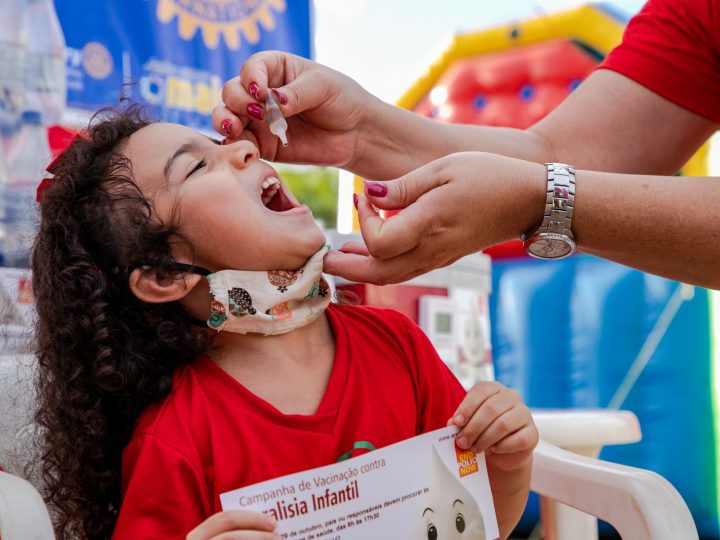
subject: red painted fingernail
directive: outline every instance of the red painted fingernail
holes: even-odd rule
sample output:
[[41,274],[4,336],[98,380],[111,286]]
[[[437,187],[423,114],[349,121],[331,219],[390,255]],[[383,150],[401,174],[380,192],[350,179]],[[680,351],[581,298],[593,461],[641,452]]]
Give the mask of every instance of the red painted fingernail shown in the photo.
[[258,97],[259,85],[254,81],[252,81],[249,86],[249,91],[252,96],[257,99]]
[[278,90],[274,88],[272,89],[271,89],[273,93],[276,97],[279,102],[284,105],[288,103],[288,99],[286,95]]
[[388,190],[386,185],[381,183],[375,182],[367,182],[366,186],[368,194],[375,197],[383,197],[387,195]]
[[358,201],[359,201],[357,193],[353,193],[353,203],[356,210],[358,209]]
[[226,119],[222,121],[221,125],[221,129],[222,129],[224,133],[229,135],[231,132],[232,126],[232,122],[230,119]]
[[258,120],[262,120],[264,111],[264,108],[260,104],[254,103],[250,103],[247,107],[247,111],[249,115]]

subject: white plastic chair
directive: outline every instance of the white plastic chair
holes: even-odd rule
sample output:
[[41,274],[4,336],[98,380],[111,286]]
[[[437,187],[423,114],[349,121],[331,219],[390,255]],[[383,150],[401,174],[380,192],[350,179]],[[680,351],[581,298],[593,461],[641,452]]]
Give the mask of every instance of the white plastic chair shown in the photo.
[[[34,358],[27,354],[0,354],[0,466],[9,472],[0,472],[0,540],[50,540],[54,538],[50,517],[42,498],[30,482],[13,474],[21,474],[27,463],[32,459],[33,443],[33,424],[31,420],[31,411],[34,395],[32,382]],[[8,344],[1,339],[5,336],[0,329],[0,342],[6,352]],[[14,340],[11,349],[15,349]],[[32,478],[35,483],[39,480]]]
[[[692,517],[684,501],[672,485],[665,479],[653,472],[611,463],[571,453],[541,441],[534,454],[534,462],[531,486],[532,490],[555,501],[560,502],[604,520],[612,525],[625,540],[695,540],[699,538]],[[551,533],[545,535],[545,540],[557,540],[557,536]],[[551,522],[549,529],[553,529]]]
[[[558,447],[589,458],[597,458],[603,446],[630,443],[640,441],[642,437],[637,417],[631,412],[602,409],[536,410],[532,414],[540,434],[541,440]],[[598,525],[596,517],[545,497],[541,501],[541,513],[544,532],[546,536],[555,540],[598,540]]]
[[54,534],[49,514],[41,496],[30,483],[16,476],[0,471],[0,540],[54,540]]

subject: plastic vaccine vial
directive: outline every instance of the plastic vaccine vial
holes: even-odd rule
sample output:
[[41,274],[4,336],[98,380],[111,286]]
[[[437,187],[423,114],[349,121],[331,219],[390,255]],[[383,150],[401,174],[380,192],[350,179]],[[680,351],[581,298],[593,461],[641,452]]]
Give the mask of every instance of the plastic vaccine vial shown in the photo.
[[272,133],[280,139],[285,148],[288,144],[286,132],[288,128],[288,125],[286,120],[271,92],[268,92],[265,102],[266,118],[271,133]]

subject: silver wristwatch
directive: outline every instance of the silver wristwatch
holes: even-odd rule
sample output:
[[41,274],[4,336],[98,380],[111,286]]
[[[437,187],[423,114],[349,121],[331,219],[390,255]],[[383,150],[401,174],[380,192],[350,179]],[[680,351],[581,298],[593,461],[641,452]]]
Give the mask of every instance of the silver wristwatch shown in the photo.
[[575,192],[575,169],[568,165],[560,163],[546,163],[547,175],[547,195],[544,216],[540,227],[531,233],[522,233],[521,238],[525,251],[531,256],[542,259],[559,259],[569,256],[577,249],[572,232],[572,220]]

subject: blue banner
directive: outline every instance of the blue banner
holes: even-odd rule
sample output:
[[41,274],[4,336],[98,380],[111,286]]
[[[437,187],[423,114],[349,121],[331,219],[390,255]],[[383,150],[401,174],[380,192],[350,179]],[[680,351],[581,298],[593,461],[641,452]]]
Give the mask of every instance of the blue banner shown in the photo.
[[310,0],[55,0],[56,10],[67,41],[68,107],[95,110],[108,105],[117,105],[121,95],[145,104],[154,116],[165,121],[181,123],[196,128],[211,129],[210,117],[214,105],[219,101],[222,83],[238,74],[243,61],[254,52],[270,49],[279,49],[309,58],[311,54]]

